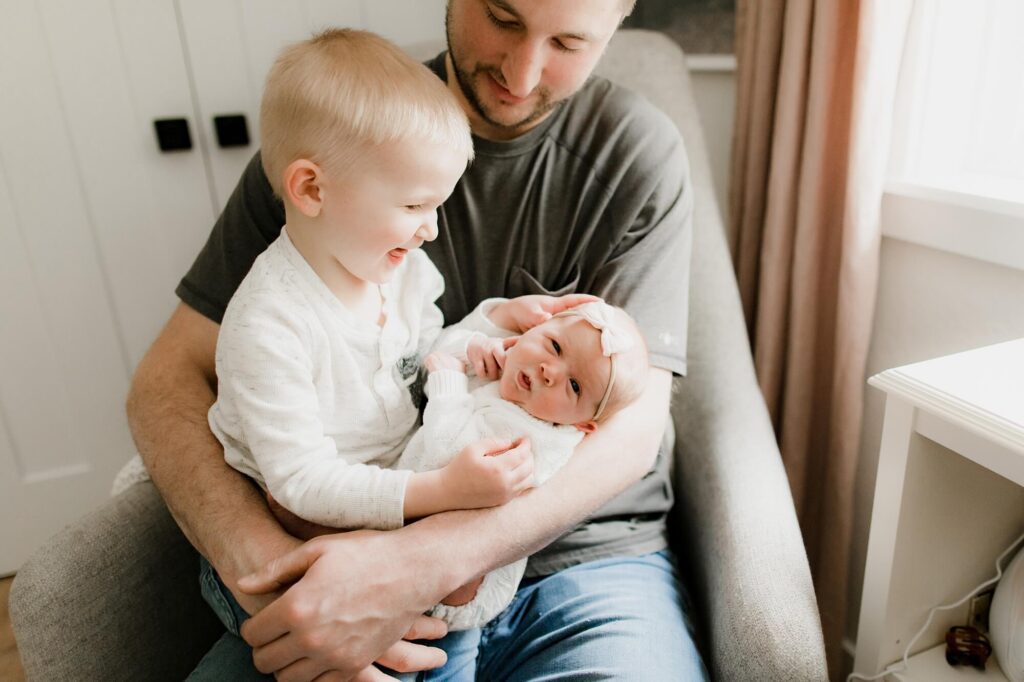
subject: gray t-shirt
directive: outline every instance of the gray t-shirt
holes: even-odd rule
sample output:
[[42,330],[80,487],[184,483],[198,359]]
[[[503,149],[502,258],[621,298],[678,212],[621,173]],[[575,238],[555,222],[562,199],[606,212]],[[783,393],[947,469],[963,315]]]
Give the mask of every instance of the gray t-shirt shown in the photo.
[[[669,118],[640,96],[596,76],[538,126],[512,141],[498,142],[474,137],[475,158],[439,212],[439,237],[423,247],[446,280],[445,292],[438,302],[448,324],[461,319],[486,297],[581,292],[596,294],[627,310],[644,330],[652,365],[685,375],[689,268],[692,235],[693,197],[687,158],[679,133]],[[176,290],[183,302],[219,324],[228,301],[258,255],[278,236],[285,219],[282,203],[273,195],[257,154],[249,164],[199,256]],[[666,547],[666,514],[673,502],[669,477],[672,437],[667,433],[654,467],[643,479],[593,514],[589,519],[531,558],[527,575],[544,575],[590,559],[644,554]],[[443,53],[427,65],[444,80]]]

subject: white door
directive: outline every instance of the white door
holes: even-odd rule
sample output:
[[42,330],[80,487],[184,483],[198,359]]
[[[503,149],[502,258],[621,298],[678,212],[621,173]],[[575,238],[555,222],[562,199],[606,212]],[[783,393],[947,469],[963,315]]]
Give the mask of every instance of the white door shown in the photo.
[[[203,243],[216,216],[258,145],[258,104],[266,72],[281,47],[327,26],[349,26],[376,31],[402,45],[442,40],[445,0],[5,0],[0,25],[0,576],[14,571],[44,539],[104,501],[116,470],[134,453],[122,407],[133,369],[177,302],[172,291]],[[154,119],[185,118],[194,144],[192,150],[160,153],[155,140]],[[219,148],[212,118],[224,114],[245,114],[253,143],[245,147]]]
[[132,370],[175,304],[173,289],[208,232],[214,216],[214,200],[198,144],[190,151],[161,154],[154,139],[153,118],[175,117],[195,120],[172,0],[6,0],[0,27],[0,322],[0,575],[13,572],[44,539],[104,501],[116,470],[134,453],[124,414],[124,400]]
[[[267,0],[177,0],[198,106],[201,132],[211,150],[211,167],[218,205],[222,207],[258,146],[259,104],[266,75],[280,50],[287,44],[308,38],[313,32],[331,27],[347,27],[371,30],[403,46],[432,41],[443,42],[445,0]],[[214,126],[214,117],[235,114],[245,115],[252,143],[246,147],[218,148]]]

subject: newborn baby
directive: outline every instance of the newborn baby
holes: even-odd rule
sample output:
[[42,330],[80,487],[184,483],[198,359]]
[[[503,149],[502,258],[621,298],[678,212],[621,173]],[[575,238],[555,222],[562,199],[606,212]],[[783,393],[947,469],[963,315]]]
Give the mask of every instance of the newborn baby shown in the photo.
[[[585,434],[595,431],[600,423],[639,397],[647,384],[648,364],[646,345],[634,321],[624,311],[600,301],[588,302],[557,314],[520,335],[496,326],[488,314],[504,301],[491,298],[446,333],[477,331],[467,344],[465,358],[434,352],[425,361],[429,374],[426,386],[428,398],[421,429],[413,436],[394,468],[422,471],[442,468],[466,446],[484,438],[530,439],[534,456],[534,484],[542,484],[567,461]],[[471,602],[459,606],[437,605],[430,614],[445,620],[452,631],[480,627],[500,613],[511,601],[526,568],[526,558],[486,574]],[[472,378],[467,377],[467,363],[474,369]]]

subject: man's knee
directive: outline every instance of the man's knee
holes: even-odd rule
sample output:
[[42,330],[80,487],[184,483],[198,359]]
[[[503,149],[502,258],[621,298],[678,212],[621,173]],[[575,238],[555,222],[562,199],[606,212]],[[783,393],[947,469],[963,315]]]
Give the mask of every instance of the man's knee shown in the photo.
[[561,676],[574,679],[706,679],[706,673],[693,640],[673,563],[661,553],[642,557],[617,559],[578,565],[554,575],[526,583],[511,606],[485,633],[485,654],[481,656],[482,675],[491,672],[503,679],[557,679]]

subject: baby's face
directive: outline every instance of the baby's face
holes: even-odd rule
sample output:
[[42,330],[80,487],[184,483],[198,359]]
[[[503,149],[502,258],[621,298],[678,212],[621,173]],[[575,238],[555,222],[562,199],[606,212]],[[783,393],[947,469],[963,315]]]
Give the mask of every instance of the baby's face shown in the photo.
[[591,421],[603,396],[610,377],[611,360],[602,353],[600,332],[583,319],[575,316],[555,317],[523,334],[508,352],[500,383],[500,396],[518,405],[537,418],[558,424],[583,424]]

